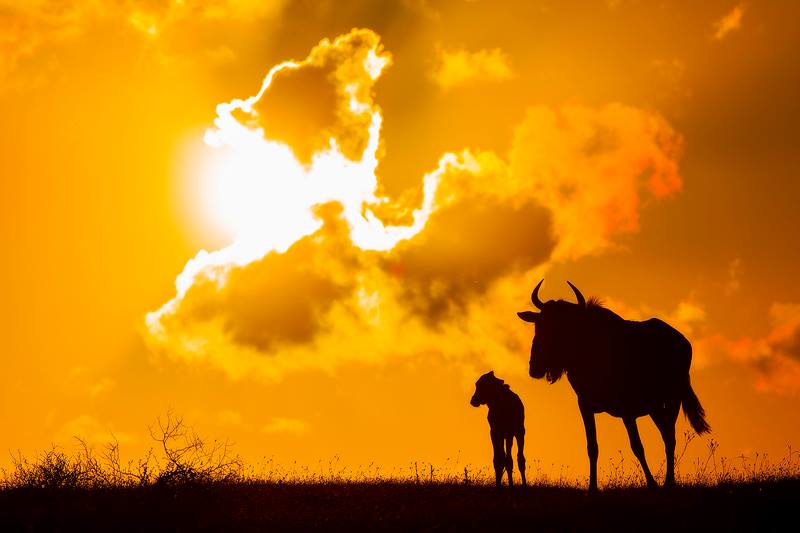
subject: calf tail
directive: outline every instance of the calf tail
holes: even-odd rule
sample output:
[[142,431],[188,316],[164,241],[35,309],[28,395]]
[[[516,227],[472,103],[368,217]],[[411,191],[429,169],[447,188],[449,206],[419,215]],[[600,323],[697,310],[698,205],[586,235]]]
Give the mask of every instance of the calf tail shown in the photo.
[[686,387],[683,394],[682,403],[683,410],[691,425],[695,432],[699,434],[710,432],[711,428],[705,418],[705,412],[698,398],[692,388],[689,379],[687,375],[686,383]]

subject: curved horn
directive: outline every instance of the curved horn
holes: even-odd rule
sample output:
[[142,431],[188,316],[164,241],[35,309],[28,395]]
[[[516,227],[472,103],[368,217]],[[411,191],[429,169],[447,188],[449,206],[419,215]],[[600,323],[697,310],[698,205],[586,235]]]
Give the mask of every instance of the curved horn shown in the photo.
[[582,308],[586,306],[586,301],[584,297],[580,291],[569,281],[567,281],[568,284],[572,289],[575,294],[578,301],[578,306],[579,304]]
[[542,279],[537,285],[533,291],[531,295],[531,300],[534,306],[538,309],[543,311],[543,304],[539,298],[538,293],[541,286],[544,280]]

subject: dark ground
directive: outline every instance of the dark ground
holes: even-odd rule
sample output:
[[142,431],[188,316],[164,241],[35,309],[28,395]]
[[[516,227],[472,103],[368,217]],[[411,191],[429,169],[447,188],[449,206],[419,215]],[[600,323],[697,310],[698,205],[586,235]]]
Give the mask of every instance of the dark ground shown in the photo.
[[496,491],[493,487],[446,484],[377,483],[367,484],[246,484],[116,489],[15,489],[0,491],[0,531],[165,531],[392,530],[398,531],[535,530],[624,530],[647,531],[721,530],[800,531],[800,479],[787,479],[774,482],[656,490],[636,489],[605,490],[593,495],[577,489],[542,487]]

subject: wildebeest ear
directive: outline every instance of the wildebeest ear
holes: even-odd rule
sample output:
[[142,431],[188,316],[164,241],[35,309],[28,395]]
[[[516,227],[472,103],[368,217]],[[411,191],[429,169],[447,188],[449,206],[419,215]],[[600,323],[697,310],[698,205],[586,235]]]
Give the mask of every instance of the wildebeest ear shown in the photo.
[[496,377],[494,376],[494,372],[493,370],[489,372],[488,371],[488,375],[490,375],[492,377]]
[[525,311],[523,312],[519,312],[517,313],[520,318],[524,321],[532,323],[535,323],[539,315],[539,313],[537,313],[529,311]]

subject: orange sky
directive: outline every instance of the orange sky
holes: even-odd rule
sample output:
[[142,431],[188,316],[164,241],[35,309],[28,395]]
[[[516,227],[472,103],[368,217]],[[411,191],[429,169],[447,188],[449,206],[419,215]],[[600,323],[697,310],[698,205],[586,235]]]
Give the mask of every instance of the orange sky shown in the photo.
[[[171,408],[204,434],[231,439],[248,462],[267,458],[313,464],[338,455],[351,468],[374,462],[390,470],[422,461],[490,464],[485,412],[468,407],[475,378],[492,368],[526,403],[529,464],[563,465],[585,476],[584,438],[574,396],[566,381],[551,386],[526,376],[532,328],[516,318],[541,276],[545,298],[570,297],[566,278],[627,318],[662,317],[683,331],[695,345],[692,379],[724,455],[763,452],[777,458],[800,439],[800,289],[793,281],[798,265],[798,114],[797,10],[783,2],[582,2],[189,0],[86,2],[0,0],[0,68],[2,247],[4,370],[0,379],[0,449],[30,452],[54,442],[73,447],[72,435],[103,443],[113,432],[132,456],[149,445],[146,427]],[[621,448],[633,463],[621,422],[599,416],[601,467]],[[657,470],[663,448],[650,421],[641,420],[645,448]]]

